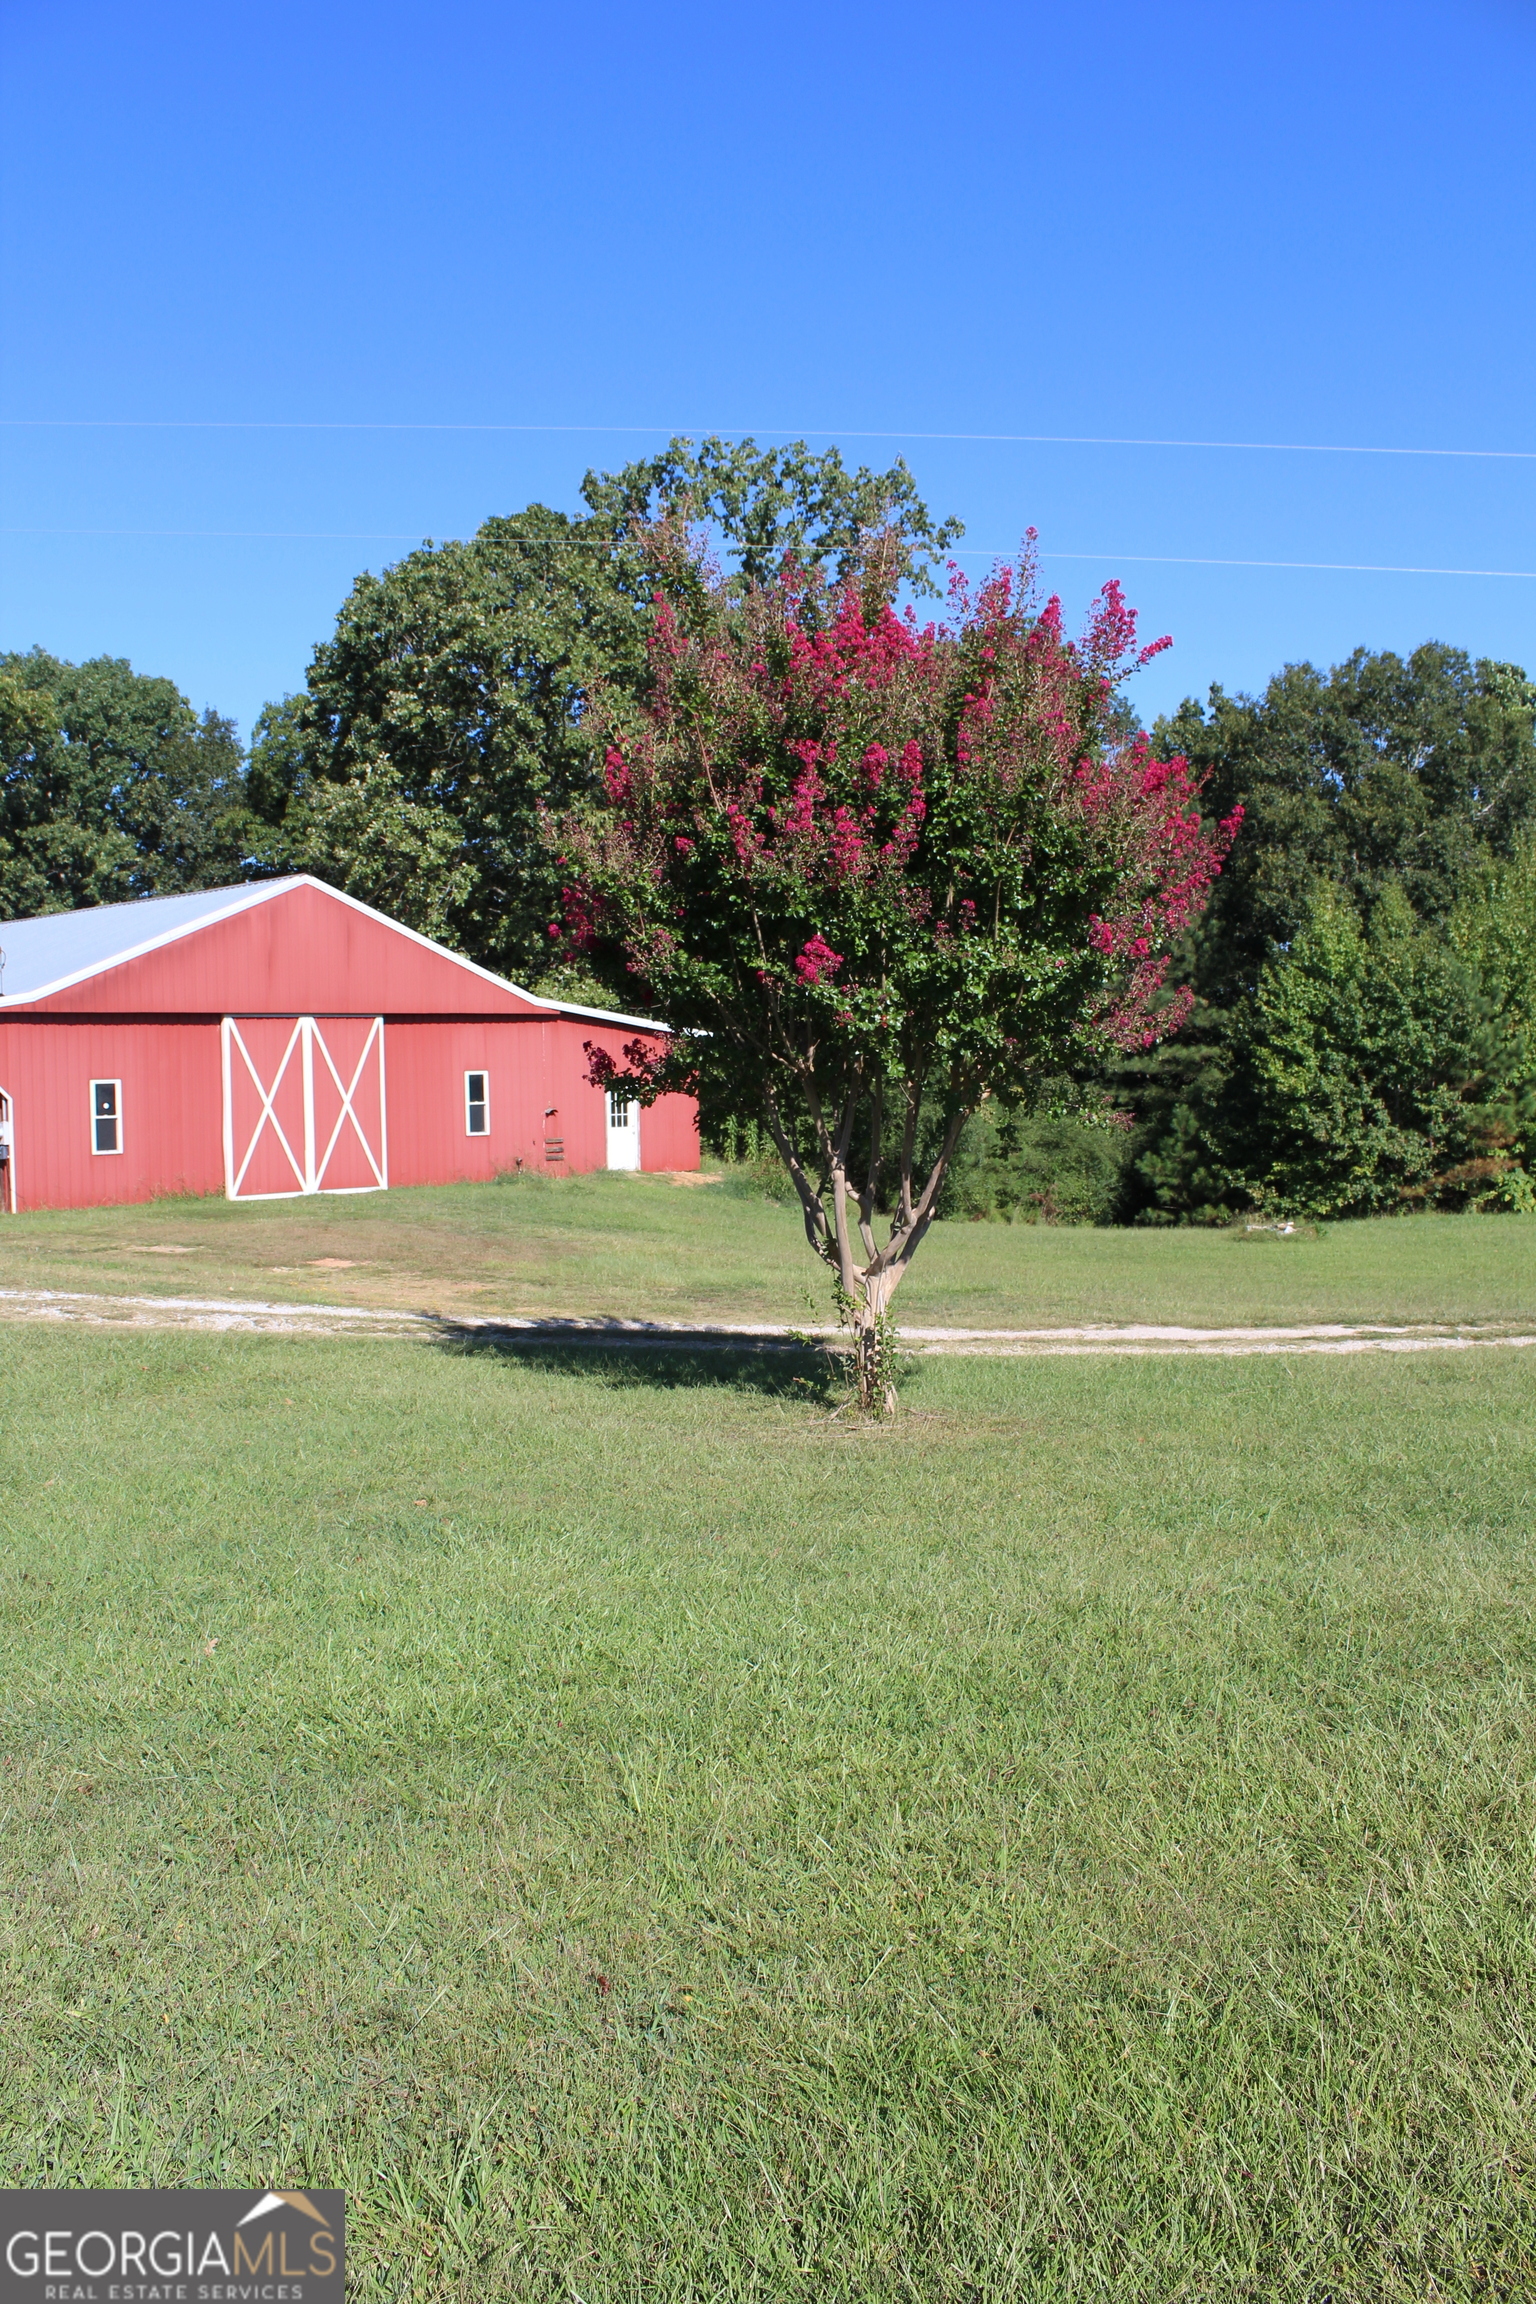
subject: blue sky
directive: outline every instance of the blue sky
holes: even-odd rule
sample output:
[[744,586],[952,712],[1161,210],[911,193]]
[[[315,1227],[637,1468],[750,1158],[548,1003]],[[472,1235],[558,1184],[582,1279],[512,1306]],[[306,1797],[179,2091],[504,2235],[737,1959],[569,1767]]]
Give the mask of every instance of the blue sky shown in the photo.
[[[1010,550],[1031,522],[1071,613],[1116,573],[1153,634],[1176,638],[1136,690],[1147,716],[1213,681],[1253,688],[1283,662],[1437,638],[1536,667],[1536,581],[1187,564],[1242,560],[1536,570],[1535,175],[1530,124],[1536,8],[1510,0],[1354,5],[844,6],[401,5],[398,0],[3,1],[0,646],[125,655],[248,725],[264,700],[297,687],[355,572],[534,499],[572,508],[586,466],[613,466],[684,429],[837,440],[854,459],[906,454],[933,508],[964,517],[969,551]],[[1080,445],[927,435],[1042,435],[1525,452],[1525,456],[1310,455],[1256,449]]]

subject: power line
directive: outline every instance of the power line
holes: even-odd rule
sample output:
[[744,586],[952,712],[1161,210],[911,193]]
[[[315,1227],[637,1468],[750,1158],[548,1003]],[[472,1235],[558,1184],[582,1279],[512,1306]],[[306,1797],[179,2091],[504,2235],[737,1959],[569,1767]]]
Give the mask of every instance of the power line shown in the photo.
[[1536,450],[1364,444],[1341,444],[1119,436],[1039,435],[997,432],[760,426],[668,427],[663,425],[341,420],[57,418],[0,417],[3,429],[90,429],[547,435],[597,435],[754,437],[759,433],[776,438],[1062,446],[1475,460],[1536,461]]
[[[1041,561],[1058,561],[1235,568],[1301,572],[1363,573],[1456,578],[1536,580],[1536,571],[1403,564],[1331,563],[1252,558],[1134,553],[1107,550],[1094,552],[1042,551],[1034,556]],[[422,543],[416,532],[270,531],[118,528],[2,527],[0,535],[36,537],[81,537],[164,540],[367,541]],[[568,536],[499,538],[498,549],[516,546],[531,550],[564,551],[572,547],[611,550],[609,539]],[[950,548],[945,557],[975,557],[995,562],[1015,560],[1017,554],[978,546]]]
[[1387,564],[1321,563],[1280,560],[1124,553],[1043,552],[1037,556],[1045,560],[1114,560],[1132,563],[1326,572],[1373,573],[1400,575],[1536,580],[1536,571],[1526,571]]
[[[79,527],[34,527],[2,526],[0,536],[220,540],[424,542],[416,532],[273,531]],[[573,537],[512,539],[507,541],[534,546],[589,545],[608,550],[607,540]]]

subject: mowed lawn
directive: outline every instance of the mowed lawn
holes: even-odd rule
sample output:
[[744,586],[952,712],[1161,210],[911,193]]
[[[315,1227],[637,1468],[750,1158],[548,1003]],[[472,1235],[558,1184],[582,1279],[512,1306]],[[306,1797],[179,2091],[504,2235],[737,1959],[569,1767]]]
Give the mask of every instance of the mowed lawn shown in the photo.
[[[924,1361],[885,1430],[829,1414],[816,1367],[580,1354],[462,1355],[428,1344],[7,1329],[0,1633],[4,2182],[344,2185],[359,2298],[797,2299],[1511,2299],[1536,2293],[1536,1889],[1533,1355],[1512,1349],[1361,1359]],[[1516,1316],[1530,1235],[1516,1220],[1354,1228],[1298,1243],[939,1228],[926,1307],[975,1303],[987,1284],[1022,1309],[1271,1318],[1323,1311],[1328,1271],[1351,1276],[1331,1316]],[[152,1227],[191,1244],[207,1203],[56,1223]],[[690,1222],[702,1192],[642,1183],[589,1207],[656,1208]],[[374,1213],[279,1212],[304,1247]]]
[[[806,1244],[799,1213],[716,1173],[716,1181],[602,1174],[570,1179],[526,1175],[498,1184],[233,1205],[218,1197],[0,1218],[0,1290],[44,1288],[383,1306],[460,1314],[607,1315],[655,1320],[802,1323],[831,1317],[829,1285]],[[1283,1239],[1267,1233],[1103,1230],[945,1221],[932,1229],[895,1304],[901,1322],[983,1326],[1150,1319],[1198,1324],[1306,1321],[1502,1321],[1536,1319],[1536,1223],[1509,1217],[1428,1216],[1393,1222],[1345,1223]]]

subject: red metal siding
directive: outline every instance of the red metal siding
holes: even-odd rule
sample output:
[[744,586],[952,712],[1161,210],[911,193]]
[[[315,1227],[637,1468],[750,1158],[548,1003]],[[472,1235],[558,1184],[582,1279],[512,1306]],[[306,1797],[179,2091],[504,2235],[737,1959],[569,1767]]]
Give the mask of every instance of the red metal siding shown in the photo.
[[52,997],[46,1004],[51,1013],[180,1013],[299,1012],[539,1014],[513,991],[484,978],[317,887],[299,886],[187,934],[137,959],[122,963]]
[[582,1173],[607,1166],[606,1097],[587,1077],[588,1063],[583,1044],[598,1030],[590,1020],[561,1018],[545,1025],[545,1103],[554,1109],[543,1116],[543,1126],[563,1139],[565,1172]]
[[642,1168],[649,1173],[698,1170],[701,1158],[696,1100],[690,1096],[672,1095],[662,1097],[642,1114],[641,1125]]
[[[0,1020],[0,1084],[13,1098],[18,1205],[22,1209],[141,1202],[167,1193],[223,1191],[221,1028],[216,1018],[159,1023],[111,1018],[70,1020]],[[604,1093],[587,1082],[583,1043],[592,1030],[583,1020],[389,1019],[384,1030],[389,1179],[395,1186],[484,1179],[519,1166],[582,1174],[607,1164]],[[699,1167],[699,1146],[692,1099],[667,1096],[641,1115],[642,1166],[648,1172]],[[93,1078],[121,1079],[121,1155],[96,1155],[91,1150],[89,1084]],[[265,1085],[270,1087],[296,1018],[243,1019],[239,1026]],[[269,1129],[242,1184],[242,1196],[289,1190],[295,1177]],[[239,1165],[259,1117],[260,1102],[236,1055],[232,1062],[235,1155]],[[484,1070],[490,1084],[490,1135],[472,1138],[466,1133],[464,1074]],[[326,1182],[365,1188],[372,1180],[359,1148],[343,1127]],[[346,1080],[367,1025],[322,1015],[319,1022]],[[292,1066],[273,1108],[301,1161],[302,1109],[297,1068]],[[316,1149],[323,1154],[340,1102],[316,1059]],[[374,1112],[366,1079],[357,1096],[359,1119],[374,1141]],[[561,1143],[563,1159],[547,1162],[546,1143]]]
[[[489,1019],[417,1021],[391,1018],[386,1027],[391,1182],[400,1185],[453,1180],[485,1180],[518,1164],[535,1165],[531,1112],[539,1094],[539,1045],[544,1026]],[[489,1134],[480,1138],[467,1135],[464,1074],[472,1070],[486,1073],[489,1085]]]
[[[580,1174],[606,1166],[606,1097],[588,1081],[585,1045],[597,1028],[587,1019],[555,1018],[546,1022],[390,1020],[387,1029],[391,1182],[400,1184],[482,1177],[522,1167]],[[649,1171],[698,1168],[699,1146],[693,1099],[673,1095],[660,1100],[641,1117],[642,1166]],[[464,1074],[473,1069],[488,1074],[491,1134],[470,1139],[465,1131]],[[560,1145],[563,1157],[552,1162],[546,1155],[549,1144]]]
[[[545,1027],[550,1043],[548,1102],[557,1105],[565,1127],[566,1165],[573,1173],[606,1166],[606,1098],[589,1084],[587,1046],[606,1049],[619,1063],[624,1047],[634,1040],[654,1048],[656,1040],[632,1029],[605,1026],[588,1019],[563,1018]],[[663,1096],[640,1114],[641,1167],[646,1173],[696,1169],[701,1165],[696,1103],[690,1096]]]
[[[636,1028],[550,1015],[318,889],[297,888],[44,1001],[0,1013],[0,1085],[13,1099],[17,1203],[20,1209],[139,1202],[168,1193],[224,1190],[222,1017],[235,1016],[251,1062],[231,1053],[234,1165],[255,1145],[241,1193],[288,1191],[296,1178],[263,1114],[252,1071],[269,1089],[300,1016],[316,1019],[313,1107],[316,1167],[339,1126],[326,1184],[359,1188],[372,1182],[364,1139],[377,1153],[386,1119],[389,1182],[402,1185],[482,1179],[519,1166],[577,1174],[606,1166],[605,1095],[588,1082],[586,1044],[609,1045],[616,1057]],[[699,1152],[693,1100],[668,1096],[640,1117],[644,1169],[697,1168]],[[121,1154],[92,1152],[90,1081],[121,1079]],[[464,1075],[473,1069],[490,1078],[490,1134],[467,1135]],[[302,1098],[296,1069],[274,1099],[274,1111],[301,1162]],[[382,1014],[385,1115],[379,1115],[377,1067],[366,1058],[368,1026]],[[347,1086],[361,1063],[352,1129],[325,1052]]]
[[[98,1020],[29,1022],[0,1020],[0,1085],[12,1095],[18,1208],[63,1207],[140,1201],[171,1192],[209,1192],[223,1189],[220,1035],[217,1021],[165,1022]],[[93,1078],[122,1079],[120,1155],[96,1155],[91,1148],[89,1085]]]

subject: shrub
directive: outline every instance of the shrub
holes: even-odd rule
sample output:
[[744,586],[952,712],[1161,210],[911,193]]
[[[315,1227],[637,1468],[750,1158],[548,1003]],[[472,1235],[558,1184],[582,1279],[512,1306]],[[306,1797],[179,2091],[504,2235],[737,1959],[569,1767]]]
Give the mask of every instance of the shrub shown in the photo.
[[973,1116],[962,1135],[940,1205],[941,1216],[976,1220],[999,1219],[1068,1224],[1100,1224],[1113,1220],[1130,1150],[1126,1131],[1078,1116],[1017,1115],[989,1103]]

